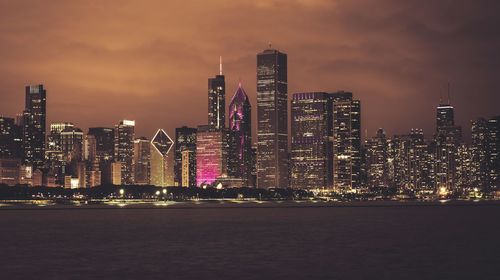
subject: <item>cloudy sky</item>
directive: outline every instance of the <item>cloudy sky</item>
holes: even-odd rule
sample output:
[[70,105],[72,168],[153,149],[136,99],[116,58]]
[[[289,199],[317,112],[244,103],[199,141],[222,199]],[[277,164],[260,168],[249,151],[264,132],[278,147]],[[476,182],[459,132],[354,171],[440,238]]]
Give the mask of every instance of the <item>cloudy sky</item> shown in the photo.
[[175,127],[183,125],[196,126],[207,122],[207,78],[217,74],[219,55],[223,57],[228,101],[234,92],[240,78],[256,109],[256,54],[266,48],[268,44],[288,54],[289,98],[293,92],[349,90],[362,101],[362,126],[372,136],[378,127],[384,127],[389,135],[405,133],[411,128],[423,128],[429,137],[434,130],[435,106],[439,103],[440,95],[446,96],[447,82],[451,82],[451,102],[455,106],[457,123],[463,126],[467,136],[470,132],[470,119],[500,114],[500,22],[498,1],[342,0],[299,0],[125,1],[58,1],[0,0],[0,115],[12,116],[23,110],[25,84],[43,83],[48,91],[48,121],[70,121],[84,129],[91,126],[112,126],[122,118],[135,119],[137,123],[137,136],[151,137],[157,128],[164,128],[172,135]]

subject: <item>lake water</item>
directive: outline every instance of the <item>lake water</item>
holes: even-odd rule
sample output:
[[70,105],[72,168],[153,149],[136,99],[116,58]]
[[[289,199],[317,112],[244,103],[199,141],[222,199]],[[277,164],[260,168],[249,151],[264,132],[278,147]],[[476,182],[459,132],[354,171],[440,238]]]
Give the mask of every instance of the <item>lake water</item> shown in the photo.
[[387,204],[362,207],[319,207],[306,203],[298,207],[285,203],[267,205],[268,207],[241,205],[192,205],[188,207],[102,208],[81,208],[71,207],[35,209],[2,207],[0,211],[0,279],[267,279],[500,279],[500,204],[488,204],[401,206]]

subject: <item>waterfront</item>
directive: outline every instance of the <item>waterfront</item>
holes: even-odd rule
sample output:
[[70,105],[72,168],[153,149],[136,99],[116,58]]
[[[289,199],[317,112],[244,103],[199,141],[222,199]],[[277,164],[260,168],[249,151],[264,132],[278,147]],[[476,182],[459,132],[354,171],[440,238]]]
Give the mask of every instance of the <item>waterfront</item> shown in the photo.
[[0,207],[0,219],[2,223],[1,240],[0,270],[7,279],[67,279],[71,278],[138,279],[306,279],[365,279],[369,278],[400,279],[492,279],[499,259],[500,227],[497,222],[500,212],[500,206],[497,202],[427,203],[381,203],[375,204],[357,203],[333,204],[304,202],[260,203],[203,202],[199,203],[173,203],[165,205],[127,206],[14,206]]

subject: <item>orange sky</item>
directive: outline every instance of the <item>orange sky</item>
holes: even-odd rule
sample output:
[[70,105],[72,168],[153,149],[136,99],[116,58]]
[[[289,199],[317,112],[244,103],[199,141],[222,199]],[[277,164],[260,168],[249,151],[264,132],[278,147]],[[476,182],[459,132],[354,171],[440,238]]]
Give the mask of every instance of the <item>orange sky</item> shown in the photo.
[[499,114],[500,30],[500,20],[496,15],[500,5],[495,1],[383,1],[275,0],[241,1],[229,0],[195,1],[0,1],[0,114],[10,117],[23,110],[24,86],[30,83],[44,83],[48,93],[48,121],[69,121],[86,130],[90,126],[112,126],[122,118],[136,119],[137,136],[151,137],[157,128],[164,128],[172,136],[175,127],[186,125],[194,126],[207,123],[207,78],[217,74],[219,54],[223,56],[228,102],[234,92],[240,78],[255,110],[255,80],[256,54],[268,46],[268,42],[288,54],[289,94],[302,91],[352,91],[362,102],[362,126],[372,136],[378,127],[384,127],[390,133],[405,133],[411,128],[420,127],[429,136],[434,130],[435,107],[450,80],[457,121],[468,135],[470,128],[469,119]]

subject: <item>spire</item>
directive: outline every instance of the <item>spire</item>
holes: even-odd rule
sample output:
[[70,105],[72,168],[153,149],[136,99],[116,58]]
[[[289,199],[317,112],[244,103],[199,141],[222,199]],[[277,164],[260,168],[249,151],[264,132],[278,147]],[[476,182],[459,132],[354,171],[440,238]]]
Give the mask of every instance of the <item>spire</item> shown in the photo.
[[448,82],[448,105],[451,105],[450,100],[450,82]]
[[220,62],[219,69],[220,75],[223,75],[222,66],[222,56],[220,56]]
[[241,78],[239,78],[239,80],[238,87],[241,88],[242,87]]

